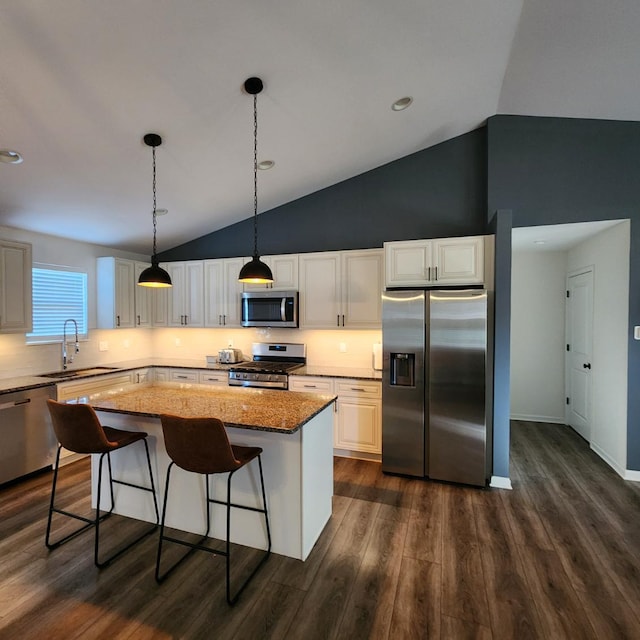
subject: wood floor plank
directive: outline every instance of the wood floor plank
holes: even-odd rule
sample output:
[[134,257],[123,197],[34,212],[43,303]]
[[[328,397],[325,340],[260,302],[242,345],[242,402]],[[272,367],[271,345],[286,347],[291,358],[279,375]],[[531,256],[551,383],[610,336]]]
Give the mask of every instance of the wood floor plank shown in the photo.
[[325,527],[321,536],[314,546],[306,561],[289,558],[282,558],[281,567],[274,577],[274,581],[300,590],[307,591],[324,560],[325,555],[330,547],[351,502],[350,498],[334,494],[333,501],[333,510],[330,520]]
[[486,594],[480,549],[476,528],[473,504],[473,495],[468,489],[447,485],[444,489],[444,513],[443,538],[446,542],[443,551],[442,576],[442,614],[477,624],[486,627],[490,627],[490,617]]
[[595,630],[589,621],[581,601],[563,569],[561,561],[556,552],[543,550],[536,547],[519,547],[521,558],[536,606],[543,633],[541,637],[546,638],[579,640],[580,639],[596,639]]
[[414,483],[412,504],[404,550],[404,556],[428,562],[441,563],[442,559],[443,533],[443,485],[439,483],[420,481]]
[[389,632],[407,528],[406,524],[383,518],[379,515],[350,594],[337,634],[340,638],[364,638],[387,639]]
[[288,631],[288,635],[293,638],[333,638],[342,618],[345,605],[357,576],[369,540],[371,536],[379,507],[375,502],[353,499],[323,563],[303,601],[302,608],[304,615],[296,617]]
[[443,616],[442,621],[442,638],[446,639],[465,640],[492,640],[493,636],[490,629],[481,625],[462,620],[448,616]]
[[441,596],[442,568],[440,564],[418,560],[411,558],[403,558],[400,569],[395,601],[390,628],[389,640],[400,640],[435,639],[451,637],[441,634]]

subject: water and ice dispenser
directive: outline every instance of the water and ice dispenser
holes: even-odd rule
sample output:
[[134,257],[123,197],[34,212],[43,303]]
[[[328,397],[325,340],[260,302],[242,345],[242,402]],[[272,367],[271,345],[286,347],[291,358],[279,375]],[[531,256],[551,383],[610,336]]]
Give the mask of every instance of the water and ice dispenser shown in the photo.
[[415,353],[390,353],[390,386],[415,387]]

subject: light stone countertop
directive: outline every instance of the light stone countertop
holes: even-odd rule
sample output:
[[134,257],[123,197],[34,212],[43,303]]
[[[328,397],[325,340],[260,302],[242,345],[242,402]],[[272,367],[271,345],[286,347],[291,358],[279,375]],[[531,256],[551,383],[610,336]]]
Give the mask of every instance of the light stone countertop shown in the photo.
[[382,371],[371,369],[373,368],[357,368],[329,366],[317,366],[308,364],[290,372],[290,375],[295,376],[329,377],[336,378],[346,378],[368,380],[382,380]]
[[157,384],[119,393],[96,394],[89,399],[89,403],[97,411],[120,413],[150,417],[158,417],[164,413],[187,417],[218,417],[229,427],[241,428],[284,433],[294,433],[321,411],[335,401],[335,396],[298,393],[279,390],[236,388],[210,388],[192,385],[165,383]]

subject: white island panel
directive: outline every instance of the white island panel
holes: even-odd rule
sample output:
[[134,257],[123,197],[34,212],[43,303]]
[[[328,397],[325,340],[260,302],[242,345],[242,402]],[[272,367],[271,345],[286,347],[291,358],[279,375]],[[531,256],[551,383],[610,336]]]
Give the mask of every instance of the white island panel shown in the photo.
[[[232,444],[261,447],[273,552],[298,559],[305,560],[330,517],[333,488],[333,409],[331,404],[292,434],[230,427],[227,431]],[[206,510],[204,477],[184,471],[173,465],[166,526],[195,533],[204,533],[206,526]],[[124,413],[104,412],[97,410],[101,424],[130,430],[145,431],[149,434],[148,440],[160,509],[163,503],[166,474],[170,461],[166,452],[159,418],[131,415]],[[235,543],[262,549],[266,548],[266,532],[262,514],[232,508],[231,523],[231,540]],[[154,521],[153,503],[149,494],[117,483],[114,487],[116,499],[114,513],[149,521]],[[147,484],[143,445],[136,444],[111,454],[114,476],[130,482]],[[232,482],[232,502],[260,507],[261,499],[258,464],[254,462],[235,473]],[[210,537],[225,539],[225,507],[213,504]],[[226,475],[210,476],[212,495],[221,500],[226,497]],[[109,508],[107,476],[103,475],[101,508]],[[94,505],[97,492],[97,456],[93,458],[92,473]]]

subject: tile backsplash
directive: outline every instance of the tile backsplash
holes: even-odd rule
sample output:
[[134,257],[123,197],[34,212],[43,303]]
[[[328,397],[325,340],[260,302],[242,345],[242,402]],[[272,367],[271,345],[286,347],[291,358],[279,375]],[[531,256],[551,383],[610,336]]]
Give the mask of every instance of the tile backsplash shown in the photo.
[[[150,329],[90,330],[88,340],[80,342],[80,350],[70,368],[88,367],[151,357],[192,360],[201,360],[204,367],[206,355],[217,355],[218,350],[230,346],[241,349],[245,359],[251,359],[251,346],[253,342],[301,342],[307,344],[307,357],[309,364],[320,366],[337,366],[367,368],[372,366],[373,344],[381,341],[381,331],[266,329],[238,328],[217,329],[154,328]],[[62,369],[61,343],[37,344],[27,345],[23,334],[0,334],[0,379],[43,373]]]

